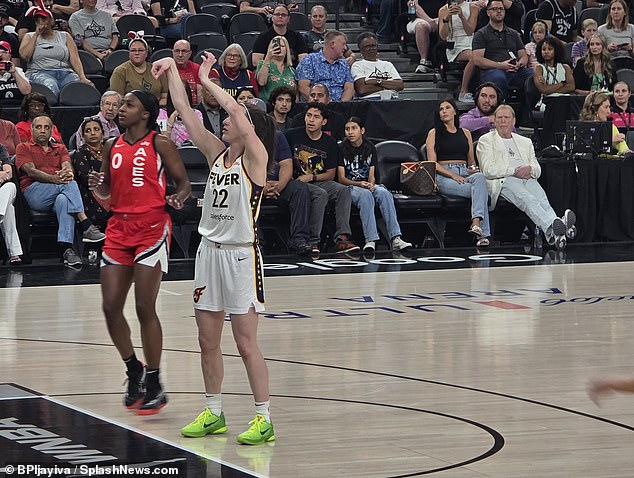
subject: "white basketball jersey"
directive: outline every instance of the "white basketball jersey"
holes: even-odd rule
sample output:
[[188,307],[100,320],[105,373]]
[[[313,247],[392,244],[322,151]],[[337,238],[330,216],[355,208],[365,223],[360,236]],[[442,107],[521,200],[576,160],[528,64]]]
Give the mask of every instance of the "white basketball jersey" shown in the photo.
[[227,153],[228,149],[217,157],[211,168],[204,195],[203,202],[202,215],[198,230],[202,237],[214,242],[222,244],[239,244],[254,243],[256,239],[256,225],[259,214],[262,192],[262,187],[253,183],[244,169],[241,156],[227,169],[224,164],[224,159]]

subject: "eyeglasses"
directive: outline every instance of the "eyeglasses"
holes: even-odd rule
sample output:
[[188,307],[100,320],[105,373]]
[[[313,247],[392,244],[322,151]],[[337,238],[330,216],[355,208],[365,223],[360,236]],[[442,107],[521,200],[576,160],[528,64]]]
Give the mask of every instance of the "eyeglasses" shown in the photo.
[[493,8],[488,8],[487,11],[503,11],[506,9],[503,7],[491,7]]
[[129,52],[135,54],[144,53],[148,50],[142,49],[132,49],[134,50],[129,50]]
[[236,59],[237,58],[241,58],[241,55],[239,54],[228,54],[227,53],[226,58],[232,58]]
[[282,17],[287,17],[290,15],[286,13],[275,13],[271,16],[281,17],[284,18]]
[[174,48],[173,53],[178,54],[185,54],[190,52],[192,50],[186,49],[175,49]]

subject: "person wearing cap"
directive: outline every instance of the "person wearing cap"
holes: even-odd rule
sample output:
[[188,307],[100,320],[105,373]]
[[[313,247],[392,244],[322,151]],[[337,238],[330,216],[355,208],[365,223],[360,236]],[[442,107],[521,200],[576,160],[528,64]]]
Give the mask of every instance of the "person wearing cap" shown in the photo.
[[114,20],[112,16],[106,12],[96,9],[97,0],[82,0],[83,8],[72,14],[69,20],[69,25],[72,34],[75,39],[80,42],[82,48],[103,61],[108,56],[117,48],[119,40],[119,33]]
[[17,57],[19,46],[19,42],[16,35],[8,33],[4,29],[4,27],[10,24],[10,11],[8,5],[4,4],[0,4],[0,41],[5,42],[9,44],[9,51],[14,53],[17,56],[11,59],[15,64],[19,66],[19,57]]
[[0,41],[0,103],[5,104],[20,104],[24,96],[31,92],[31,85],[21,68],[15,65],[12,60],[12,47],[7,41]]
[[27,15],[35,17],[36,31],[27,33],[21,43],[19,51],[22,59],[27,62],[27,71],[26,75],[32,83],[42,84],[51,90],[57,97],[61,89],[68,83],[80,81],[94,86],[90,80],[86,77],[78,54],[77,47],[71,35],[64,31],[57,31],[53,30],[54,21],[52,12],[42,6],[41,1],[38,6],[29,8]]

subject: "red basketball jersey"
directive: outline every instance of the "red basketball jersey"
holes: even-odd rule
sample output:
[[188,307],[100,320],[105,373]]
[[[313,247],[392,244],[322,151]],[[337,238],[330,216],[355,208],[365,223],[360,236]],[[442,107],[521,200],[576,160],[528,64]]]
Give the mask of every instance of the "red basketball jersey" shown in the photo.
[[155,147],[156,131],[152,131],[147,135],[132,145],[124,140],[124,135],[119,136],[110,151],[110,176],[111,208],[114,213],[145,213],[165,206],[166,181],[163,163]]

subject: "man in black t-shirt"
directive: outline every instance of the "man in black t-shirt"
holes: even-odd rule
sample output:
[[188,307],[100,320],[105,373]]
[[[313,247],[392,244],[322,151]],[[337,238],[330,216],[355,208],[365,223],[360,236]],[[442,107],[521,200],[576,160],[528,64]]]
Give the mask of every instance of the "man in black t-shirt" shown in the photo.
[[290,20],[290,14],[288,8],[284,5],[277,5],[272,16],[272,28],[260,34],[254,42],[252,54],[252,65],[257,66],[259,61],[264,59],[269,47],[271,40],[276,36],[284,36],[288,41],[291,51],[293,66],[297,66],[299,62],[308,52],[303,36],[297,32],[288,28]]
[[339,161],[340,151],[335,140],[322,132],[322,128],[327,122],[328,112],[325,105],[318,103],[308,103],[305,115],[305,127],[295,128],[286,131],[286,136],[293,155],[293,174],[294,178],[307,184],[311,195],[310,240],[313,255],[319,254],[319,247],[324,214],[326,206],[329,201],[335,201],[336,230],[335,235],[336,249],[338,253],[357,251],[361,249],[349,240],[351,230],[349,225],[351,204],[351,197],[348,188],[335,181],[337,165]]
[[16,34],[11,34],[4,31],[4,27],[9,24],[9,7],[5,4],[0,4],[0,41],[4,41],[8,43],[13,54],[11,58],[15,65],[19,67],[19,53],[18,55],[19,43]]
[[536,18],[545,22],[548,27],[548,31],[559,39],[566,43],[576,41],[577,37],[577,25],[578,21],[576,7],[575,9],[576,0],[544,0],[540,5],[536,13]]

